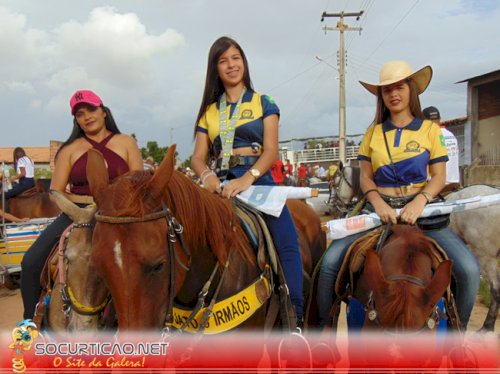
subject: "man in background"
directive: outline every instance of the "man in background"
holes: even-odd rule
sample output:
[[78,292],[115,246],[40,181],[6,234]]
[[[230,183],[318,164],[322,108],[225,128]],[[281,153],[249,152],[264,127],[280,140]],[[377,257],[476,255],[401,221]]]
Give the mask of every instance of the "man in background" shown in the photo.
[[453,133],[446,129],[444,125],[441,125],[441,119],[439,110],[435,106],[431,106],[424,109],[423,112],[424,118],[432,121],[440,125],[445,144],[448,150],[448,154],[449,160],[446,164],[446,185],[442,192],[451,191],[460,186],[459,156],[459,151],[458,142]]

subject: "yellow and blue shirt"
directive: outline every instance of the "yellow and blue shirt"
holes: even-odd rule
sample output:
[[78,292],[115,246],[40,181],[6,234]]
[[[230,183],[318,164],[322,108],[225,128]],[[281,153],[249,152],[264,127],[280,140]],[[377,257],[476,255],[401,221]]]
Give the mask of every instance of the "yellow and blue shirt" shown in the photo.
[[[237,148],[250,146],[255,142],[263,145],[264,127],[264,119],[273,114],[279,115],[279,108],[271,97],[266,95],[262,95],[247,89],[243,96],[238,119],[235,126],[235,132],[233,144],[233,148]],[[198,124],[196,130],[208,134],[210,140],[214,146],[217,153],[222,149],[219,133],[220,133],[219,124],[219,103],[215,102],[209,106]],[[236,107],[235,103],[228,103],[230,117]]]
[[[439,126],[431,121],[415,118],[410,124],[403,128],[398,128],[388,119],[382,124],[371,125],[366,132],[359,149],[358,160],[363,160],[371,162],[375,185],[382,187],[413,186],[417,187],[425,185],[429,177],[429,170],[428,166],[435,163],[448,161],[448,154],[444,138]],[[385,133],[397,176],[396,179],[384,139]]]

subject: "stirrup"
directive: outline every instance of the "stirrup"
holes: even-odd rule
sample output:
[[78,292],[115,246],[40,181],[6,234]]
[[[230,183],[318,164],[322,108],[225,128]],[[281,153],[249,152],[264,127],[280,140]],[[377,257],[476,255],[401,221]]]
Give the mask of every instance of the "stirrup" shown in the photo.
[[296,324],[295,331],[292,331],[292,333],[296,333],[300,335],[302,335],[304,330],[304,322],[303,318],[297,318]]

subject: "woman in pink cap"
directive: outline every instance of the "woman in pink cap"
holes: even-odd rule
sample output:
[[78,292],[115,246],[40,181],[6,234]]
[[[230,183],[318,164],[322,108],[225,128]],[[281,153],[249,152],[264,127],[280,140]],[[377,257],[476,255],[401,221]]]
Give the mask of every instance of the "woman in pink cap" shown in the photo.
[[[129,171],[143,170],[142,158],[135,139],[128,135],[121,134],[109,109],[103,103],[100,97],[90,90],[79,90],[72,96],[70,101],[71,113],[74,117],[72,133],[57,152],[51,185],[52,189],[64,194],[72,201],[81,207],[85,206],[93,202],[86,175],[87,151],[92,148],[99,150],[106,160],[109,175],[111,180]],[[45,262],[58,238],[72,222],[66,214],[62,213],[42,233],[24,256],[22,262],[22,271],[21,290],[24,306],[24,319],[32,319],[35,313],[35,308],[41,292],[40,275]],[[69,184],[69,192],[65,189]]]
[[[360,162],[360,185],[367,202],[366,207],[369,211],[376,212],[383,222],[397,223],[398,218],[405,223],[412,224],[418,223],[425,231],[426,235],[435,240],[446,252],[453,261],[452,271],[454,280],[452,286],[462,327],[466,328],[474,303],[479,284],[479,268],[476,260],[467,247],[448,227],[446,217],[442,220],[417,221],[426,205],[438,195],[445,185],[448,154],[439,126],[423,117],[419,97],[426,89],[432,78],[432,70],[429,65],[415,72],[405,61],[390,61],[383,66],[380,72],[379,83],[372,84],[364,82],[360,82],[369,92],[376,96],[377,100],[375,119],[368,128],[360,146],[358,158]],[[333,302],[334,288],[337,276],[348,248],[354,241],[366,233],[360,233],[334,241],[325,254],[321,266],[318,287],[318,304],[321,324],[326,325],[331,323],[330,311]],[[398,217],[396,212],[395,208],[402,208]]]

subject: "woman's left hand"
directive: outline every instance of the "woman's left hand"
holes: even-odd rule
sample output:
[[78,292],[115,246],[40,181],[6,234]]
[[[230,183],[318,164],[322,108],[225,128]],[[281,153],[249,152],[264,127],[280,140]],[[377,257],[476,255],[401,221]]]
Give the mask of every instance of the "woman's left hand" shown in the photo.
[[403,207],[400,212],[400,219],[404,222],[410,224],[415,224],[416,221],[420,216],[425,207],[427,201],[424,196],[419,194],[410,202]]
[[234,197],[239,193],[246,190],[250,186],[252,185],[255,180],[255,178],[248,173],[246,173],[239,178],[233,179],[226,184],[222,190],[222,196],[226,198]]

